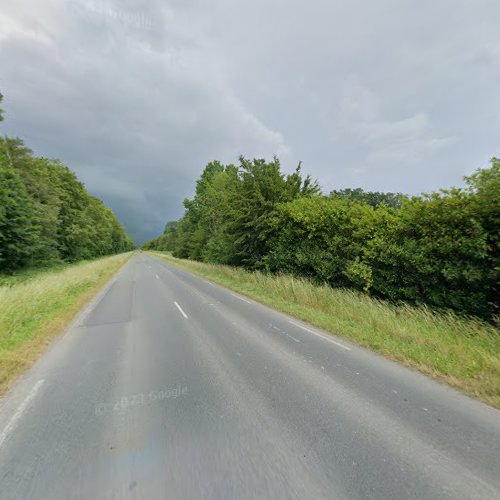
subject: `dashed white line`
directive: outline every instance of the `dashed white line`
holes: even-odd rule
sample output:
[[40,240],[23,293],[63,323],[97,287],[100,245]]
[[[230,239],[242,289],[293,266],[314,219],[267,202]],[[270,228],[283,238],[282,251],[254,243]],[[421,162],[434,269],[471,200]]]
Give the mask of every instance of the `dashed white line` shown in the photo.
[[284,335],[290,338],[296,342],[299,343],[303,343],[298,339],[297,339],[291,335],[286,332],[281,330],[281,329],[274,325],[273,324],[269,324],[272,328],[276,330],[282,335]]
[[195,289],[193,288],[192,287],[191,291],[201,298],[204,302],[205,300],[205,296],[201,293]]
[[174,303],[185,319],[188,319],[188,316],[187,315],[183,310],[179,304],[175,301],[174,302]]
[[251,302],[235,294],[230,292],[231,295],[249,304],[251,304]]
[[159,274],[155,274],[157,280],[158,279],[159,280],[160,279],[158,275]]
[[35,396],[38,391],[44,382],[44,379],[41,379],[35,384],[28,395],[20,405],[14,413],[6,426],[0,434],[0,448],[10,433],[14,430],[17,425],[19,420],[31,401]]
[[317,336],[338,346],[346,350],[350,351],[352,349],[340,343],[331,338],[329,338],[313,330],[302,325],[291,320],[289,320],[290,323]]

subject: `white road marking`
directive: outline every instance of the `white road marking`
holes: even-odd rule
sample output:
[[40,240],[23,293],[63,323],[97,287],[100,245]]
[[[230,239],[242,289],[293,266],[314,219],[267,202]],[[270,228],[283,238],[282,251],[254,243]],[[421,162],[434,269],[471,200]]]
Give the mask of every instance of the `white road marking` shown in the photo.
[[212,283],[208,281],[207,282],[208,284],[213,287],[215,287],[217,286]]
[[178,309],[184,317],[186,319],[188,319],[188,316],[187,315],[183,310],[179,304],[175,301],[174,302],[174,303]]
[[249,304],[251,304],[251,302],[235,294],[230,292],[231,295]]
[[157,273],[156,275],[155,273],[156,279],[160,279]]
[[299,343],[301,343],[302,342],[298,339],[297,339],[291,335],[286,332],[281,330],[281,329],[274,325],[270,323],[269,326],[276,330],[282,335],[284,335],[290,338],[296,342]]
[[15,412],[11,418],[6,426],[0,434],[0,448],[10,433],[14,430],[17,425],[19,420],[31,401],[33,399],[43,383],[44,383],[44,379],[41,379],[35,384],[28,395],[20,405]]
[[290,323],[317,336],[334,344],[346,350],[350,351],[352,349],[340,343],[331,338],[329,338],[317,332],[291,320],[289,320]]
[[198,296],[204,301],[205,301],[205,296],[201,293],[195,289],[193,287],[192,292],[194,293]]

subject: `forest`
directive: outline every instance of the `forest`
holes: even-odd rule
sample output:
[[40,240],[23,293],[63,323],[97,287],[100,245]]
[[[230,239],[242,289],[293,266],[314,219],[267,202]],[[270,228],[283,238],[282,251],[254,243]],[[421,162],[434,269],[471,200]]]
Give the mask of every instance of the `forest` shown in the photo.
[[439,190],[433,193],[410,197],[397,193],[364,192],[361,188],[336,190],[328,194],[322,193],[318,183],[301,172],[301,165],[291,174],[284,173],[277,157],[270,161],[240,157],[238,165],[225,165],[218,161],[208,163],[197,181],[194,198],[184,200],[185,214],[180,220],[168,222],[162,235],[146,243],[144,249],[170,251],[176,257],[303,277],[335,287],[355,289],[380,299],[429,307],[436,310],[452,310],[463,315],[498,321],[498,304],[500,273],[499,233],[500,220],[500,159],[493,158],[489,167],[478,170],[466,178],[464,187]]
[[[11,273],[27,268],[46,266],[61,262],[73,262],[131,250],[134,246],[112,210],[105,206],[101,200],[89,194],[73,172],[57,160],[38,157],[18,138],[0,137],[0,272]],[[0,108],[0,122],[4,119]]]

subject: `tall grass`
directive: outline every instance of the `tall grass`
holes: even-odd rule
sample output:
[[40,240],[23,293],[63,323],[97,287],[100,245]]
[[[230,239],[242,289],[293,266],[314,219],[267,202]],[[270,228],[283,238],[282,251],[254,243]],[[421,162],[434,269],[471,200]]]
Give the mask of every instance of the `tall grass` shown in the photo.
[[9,282],[9,285],[0,286],[0,393],[4,391],[13,380],[36,359],[53,336],[63,330],[81,308],[118,269],[127,261],[132,253],[128,253],[80,263],[67,267],[36,273],[33,278],[17,283]]
[[0,287],[5,286],[13,286],[30,280],[43,273],[60,271],[71,266],[71,264],[63,261],[55,261],[47,263],[40,267],[33,267],[22,269],[13,274],[0,274]]
[[157,252],[153,254],[165,260],[255,299],[274,308],[299,318],[323,329],[344,337],[395,360],[416,368],[492,405],[500,408],[500,334],[496,328],[477,319],[460,317],[452,313],[438,313],[425,308],[392,305],[350,290],[335,289],[325,285],[319,286],[307,280],[285,275],[276,276],[224,266],[207,264],[174,258],[169,254]]

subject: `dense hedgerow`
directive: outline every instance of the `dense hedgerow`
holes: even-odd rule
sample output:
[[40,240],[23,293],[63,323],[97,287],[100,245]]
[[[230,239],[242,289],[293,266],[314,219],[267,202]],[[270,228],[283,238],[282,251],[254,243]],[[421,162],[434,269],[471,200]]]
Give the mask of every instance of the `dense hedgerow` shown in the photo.
[[489,168],[480,170],[466,179],[466,187],[413,197],[390,193],[366,193],[360,189],[335,191],[328,195],[321,194],[317,184],[308,177],[303,178],[299,168],[291,175],[282,174],[277,158],[270,162],[241,158],[239,166],[210,162],[197,182],[194,199],[184,201],[186,210],[182,219],[166,224],[164,234],[144,245],[148,249],[173,251],[173,256],[306,277],[338,287],[354,288],[380,298],[455,310],[461,313],[492,319],[498,314],[498,284],[500,276],[499,246],[500,210],[500,160],[494,158]]

